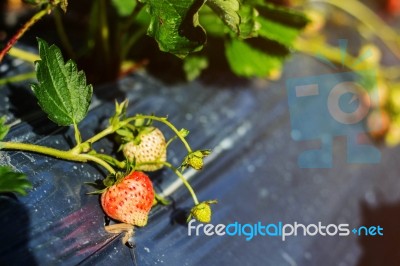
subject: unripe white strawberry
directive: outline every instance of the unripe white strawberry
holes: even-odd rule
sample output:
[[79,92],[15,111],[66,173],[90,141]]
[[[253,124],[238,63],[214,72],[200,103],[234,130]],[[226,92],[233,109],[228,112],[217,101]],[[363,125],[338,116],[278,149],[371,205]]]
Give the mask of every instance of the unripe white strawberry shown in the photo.
[[150,127],[144,132],[140,133],[135,141],[131,141],[127,143],[123,146],[123,153],[126,158],[129,162],[135,162],[136,170],[145,171],[155,171],[161,169],[163,166],[163,164],[166,160],[166,143],[165,138],[163,134],[159,129],[154,127]]

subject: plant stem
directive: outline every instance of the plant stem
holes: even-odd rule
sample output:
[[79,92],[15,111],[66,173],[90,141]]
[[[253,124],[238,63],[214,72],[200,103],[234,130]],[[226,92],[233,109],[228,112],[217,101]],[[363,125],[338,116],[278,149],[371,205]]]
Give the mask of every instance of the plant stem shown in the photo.
[[330,61],[338,63],[343,63],[343,65],[351,69],[353,69],[356,62],[356,58],[352,57],[351,55],[347,54],[346,55],[342,62],[342,51],[338,48],[324,44],[322,45],[320,42],[311,40],[306,40],[302,38],[297,38],[295,45],[295,49],[306,54],[312,55],[314,57],[322,56]]
[[100,158],[97,157],[89,154],[79,154],[79,157],[84,158],[88,161],[91,161],[96,163],[102,166],[111,174],[115,174],[116,172],[113,167],[112,167],[105,161]]
[[[129,28],[133,26],[137,19],[137,16],[145,5],[142,3],[138,1],[134,9],[130,15],[128,16],[128,20],[126,22],[123,26],[124,26],[123,31],[125,32],[129,30]],[[146,28],[145,26],[144,28]]]
[[39,145],[26,143],[10,142],[0,142],[0,149],[27,151],[42,154],[47,155],[61,159],[63,159],[73,161],[86,162],[86,159],[84,159],[78,156],[74,153],[69,151],[64,151],[48,147],[41,146]]
[[18,48],[14,47],[12,47],[9,51],[8,53],[9,55],[20,59],[30,63],[34,63],[35,61],[40,60],[40,56],[34,53],[28,52]]
[[0,62],[1,62],[6,54],[11,48],[23,35],[28,29],[38,21],[45,15],[51,11],[53,7],[52,5],[48,4],[45,8],[38,12],[24,24],[6,45],[0,53]]
[[190,193],[192,197],[195,204],[196,205],[200,204],[195,193],[193,189],[189,183],[179,170],[171,165],[170,163],[166,162],[162,163],[167,167],[171,169],[181,180],[186,187]]
[[99,13],[100,11],[100,33],[103,46],[104,50],[105,61],[110,63],[110,56],[109,37],[109,31],[107,19],[107,9],[105,0],[100,0]]
[[77,125],[78,124],[74,122],[73,124],[74,128],[74,133],[76,144],[76,145],[80,145],[82,141],[81,135]]
[[120,51],[119,55],[121,62],[127,58],[125,58],[131,47],[136,41],[143,33],[137,36],[139,31],[143,29],[147,30],[147,27],[139,27],[131,36],[129,32],[128,34],[129,29],[133,26],[137,19],[138,14],[142,9],[144,5],[138,1],[137,1],[136,5],[131,14],[126,19],[122,19],[117,22],[116,33],[117,31],[116,37],[114,43],[114,47],[119,47]]
[[53,157],[70,161],[80,162],[84,162],[91,161],[96,163],[102,166],[106,169],[111,173],[115,173],[115,170],[107,163],[99,158],[93,156],[88,154],[77,154],[72,150],[68,151],[64,151],[48,147],[40,146],[40,145],[24,143],[10,142],[0,142],[0,149],[14,150],[23,151],[27,151],[36,153],[46,155]]
[[89,143],[93,143],[110,134],[114,133],[116,129],[114,130],[111,126],[109,127],[108,127],[99,133],[92,137],[86,141],[85,142]]
[[121,52],[121,59],[124,60],[125,60],[128,53],[132,47],[139,39],[141,37],[146,33],[147,29],[146,27],[142,27],[138,29],[137,29],[134,34],[133,34],[126,40]]
[[188,190],[192,197],[195,204],[195,205],[199,204],[198,198],[197,198],[196,194],[193,189],[189,183],[180,171],[169,163],[170,162],[155,161],[157,162],[148,162],[137,164],[136,166],[146,165],[161,164],[171,169],[180,179]]
[[66,33],[65,28],[62,22],[60,11],[57,9],[55,9],[54,16],[55,23],[57,32],[61,40],[61,42],[69,57],[69,58],[74,59],[76,58],[76,56],[71,44],[71,43]]
[[343,1],[339,0],[313,0],[310,2],[315,2],[326,3],[341,9],[356,18],[373,31],[398,58],[400,58],[400,48],[399,50],[400,40],[399,35],[391,28],[380,18],[372,11],[362,3],[360,1],[354,0]]
[[0,79],[0,85],[3,85],[9,83],[24,81],[30,79],[34,79],[36,76],[36,72],[30,72],[28,73],[21,74],[14,76],[8,77]]
[[94,154],[89,154],[95,157],[99,158],[109,163],[110,164],[115,165],[117,167],[121,169],[123,169],[127,166],[126,165],[125,161],[120,161],[113,157],[109,155],[105,154],[93,153]]

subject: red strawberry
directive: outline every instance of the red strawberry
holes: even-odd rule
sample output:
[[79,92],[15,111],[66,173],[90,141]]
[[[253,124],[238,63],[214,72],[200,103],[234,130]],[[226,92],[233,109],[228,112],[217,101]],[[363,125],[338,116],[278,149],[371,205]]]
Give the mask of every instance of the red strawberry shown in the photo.
[[123,153],[130,163],[131,162],[135,161],[136,165],[135,169],[142,171],[155,171],[161,169],[163,166],[163,164],[144,164],[142,163],[161,162],[166,162],[166,143],[165,138],[162,132],[157,128],[153,127],[149,127],[139,133],[135,140],[127,143],[123,146]]
[[397,15],[400,14],[400,2],[397,0],[387,0],[386,3],[386,9],[389,13],[393,15]]
[[154,198],[154,192],[152,183],[148,176],[142,172],[135,171],[119,180],[113,185],[107,188],[101,195],[101,202],[103,209],[108,216],[122,222],[138,226],[144,226],[147,224],[148,214],[153,204]]

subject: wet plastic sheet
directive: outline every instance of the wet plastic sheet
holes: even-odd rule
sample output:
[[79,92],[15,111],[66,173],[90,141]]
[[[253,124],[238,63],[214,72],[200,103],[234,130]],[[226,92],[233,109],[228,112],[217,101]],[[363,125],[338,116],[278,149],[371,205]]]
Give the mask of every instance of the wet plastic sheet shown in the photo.
[[[290,118],[285,82],[289,78],[330,73],[330,69],[307,57],[298,55],[288,62],[283,78],[278,82],[245,82],[227,81],[222,77],[211,85],[199,82],[168,86],[144,74],[136,74],[115,84],[97,88],[89,115],[79,126],[85,139],[106,125],[107,119],[113,112],[115,97],[122,101],[126,96],[130,101],[129,113],[154,113],[160,116],[167,115],[174,124],[190,131],[188,139],[194,148],[212,148],[214,153],[207,159],[205,168],[201,172],[188,171],[187,175],[198,194],[199,200],[218,199],[219,203],[214,206],[213,224],[246,223],[312,223],[334,224],[347,223],[354,227],[361,225],[380,225],[384,227],[385,237],[366,238],[353,235],[347,237],[331,236],[303,236],[291,237],[284,241],[279,237],[257,236],[249,241],[243,236],[189,236],[181,215],[193,205],[189,194],[171,172],[164,170],[153,175],[157,190],[169,195],[174,202],[173,206],[158,206],[153,209],[147,227],[135,230],[136,249],[131,250],[121,244],[120,236],[104,232],[104,216],[96,196],[85,195],[91,189],[82,183],[104,177],[104,171],[92,165],[68,162],[28,153],[1,151],[1,164],[8,164],[28,174],[34,188],[27,196],[16,199],[8,195],[0,196],[1,228],[0,265],[249,265],[379,265],[389,265],[399,261],[399,234],[400,184],[398,174],[399,149],[380,148],[383,157],[379,164],[348,164],[345,157],[346,143],[345,138],[335,138],[333,148],[333,167],[325,169],[301,169],[297,163],[298,155],[315,144],[292,141]],[[9,140],[32,142],[68,150],[73,139],[72,128],[59,128],[52,124],[38,108],[27,86],[10,86],[1,87],[1,113],[8,115],[9,120],[15,124],[8,136]],[[168,154],[169,160],[177,165],[185,154],[183,147],[176,141]],[[111,152],[114,147],[109,139],[96,143],[97,147]],[[162,127],[168,137],[172,134]],[[20,109],[21,104],[27,108]]]

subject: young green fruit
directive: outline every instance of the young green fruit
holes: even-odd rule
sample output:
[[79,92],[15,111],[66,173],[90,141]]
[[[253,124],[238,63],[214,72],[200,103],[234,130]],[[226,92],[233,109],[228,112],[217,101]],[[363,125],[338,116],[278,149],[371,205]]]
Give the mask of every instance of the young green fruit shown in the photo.
[[208,223],[211,221],[212,211],[210,205],[210,204],[214,204],[218,202],[215,200],[211,200],[209,201],[202,202],[194,206],[191,210],[190,214],[188,218],[188,222],[192,217],[194,218],[198,221],[204,223]]
[[182,164],[182,168],[184,169],[189,166],[196,170],[200,170],[202,169],[204,164],[203,159],[204,157],[208,156],[211,152],[211,150],[198,150],[190,153],[186,156]]
[[127,143],[123,146],[123,153],[126,158],[130,163],[134,162],[136,166],[135,169],[142,171],[154,171],[158,170],[162,168],[167,156],[166,152],[166,143],[165,138],[163,134],[159,129],[154,127],[150,127],[143,132],[139,134],[135,141],[131,141]]
[[138,226],[144,226],[147,224],[148,214],[153,204],[154,198],[154,192],[152,183],[148,176],[142,172],[135,171],[116,181],[116,183],[108,187],[101,195],[101,204],[105,213],[110,217],[121,222]]

